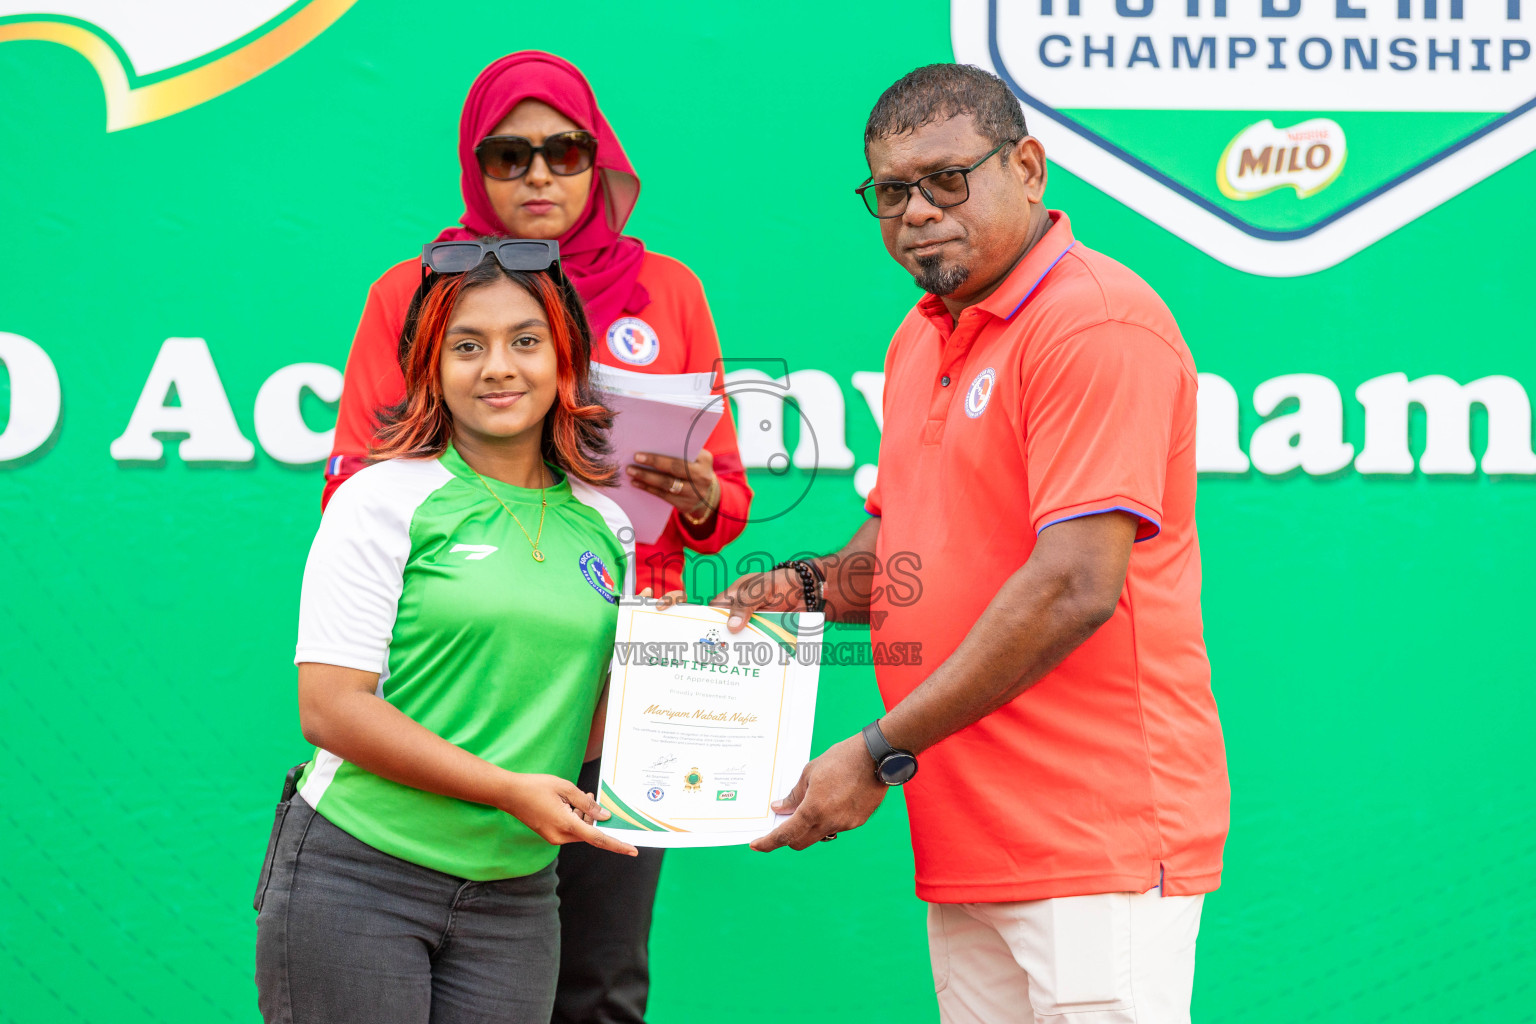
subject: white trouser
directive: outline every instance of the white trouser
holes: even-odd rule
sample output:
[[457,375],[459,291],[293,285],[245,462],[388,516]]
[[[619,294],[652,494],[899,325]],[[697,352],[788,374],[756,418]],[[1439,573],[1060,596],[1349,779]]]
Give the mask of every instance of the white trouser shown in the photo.
[[935,985],[942,1024],[997,1024],[1032,1021],[1036,1024],[1189,1024],[1196,941],[1204,895],[1163,898],[1159,886],[1144,894],[1114,893],[1007,903],[929,904],[928,928]]

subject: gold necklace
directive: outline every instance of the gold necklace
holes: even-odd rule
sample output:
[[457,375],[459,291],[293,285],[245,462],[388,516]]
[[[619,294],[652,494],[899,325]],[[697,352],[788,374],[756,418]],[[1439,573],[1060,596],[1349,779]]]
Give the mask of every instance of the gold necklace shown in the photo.
[[537,535],[530,535],[517,516],[496,493],[482,475],[471,467],[469,467],[485,487],[488,492],[515,521],[528,540],[532,548],[532,557],[538,563],[544,561],[544,556],[539,548],[547,505],[545,494],[546,487],[541,487],[541,511]]

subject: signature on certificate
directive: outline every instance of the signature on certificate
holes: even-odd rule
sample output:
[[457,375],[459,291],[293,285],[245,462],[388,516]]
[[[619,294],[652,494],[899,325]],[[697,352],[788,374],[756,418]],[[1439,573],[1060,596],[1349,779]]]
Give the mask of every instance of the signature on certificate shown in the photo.
[[670,768],[675,766],[677,762],[676,756],[664,756],[659,758],[648,766],[648,770],[658,770]]

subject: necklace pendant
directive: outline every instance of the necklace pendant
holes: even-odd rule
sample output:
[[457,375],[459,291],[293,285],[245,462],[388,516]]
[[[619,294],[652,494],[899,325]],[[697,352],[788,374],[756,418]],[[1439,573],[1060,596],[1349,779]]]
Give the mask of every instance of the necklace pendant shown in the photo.
[[532,552],[532,556],[535,561],[540,562],[544,562],[544,555],[536,547]]

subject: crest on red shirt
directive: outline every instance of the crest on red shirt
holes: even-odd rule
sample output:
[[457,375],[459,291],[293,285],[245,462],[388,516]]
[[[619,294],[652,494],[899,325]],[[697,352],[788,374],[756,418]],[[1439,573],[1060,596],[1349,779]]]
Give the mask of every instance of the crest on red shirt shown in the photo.
[[659,354],[659,339],[653,327],[638,317],[623,317],[613,323],[607,330],[607,342],[614,355],[625,363],[642,366],[652,363]]
[[988,404],[995,385],[996,376],[994,368],[988,367],[980,372],[973,380],[967,391],[965,399],[965,411],[970,418],[977,418],[983,413]]

